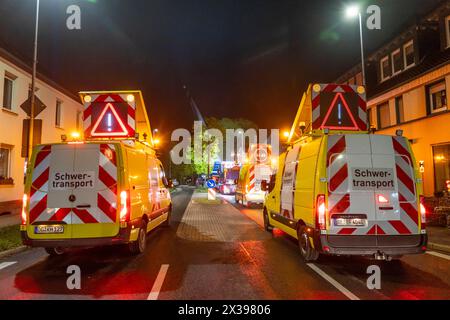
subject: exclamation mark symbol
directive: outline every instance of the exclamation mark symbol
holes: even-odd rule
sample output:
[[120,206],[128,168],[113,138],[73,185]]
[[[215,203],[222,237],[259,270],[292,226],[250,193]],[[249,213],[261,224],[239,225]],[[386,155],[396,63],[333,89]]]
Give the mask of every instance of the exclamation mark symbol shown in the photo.
[[338,105],[338,124],[341,125],[342,125],[342,106],[340,102]]
[[111,132],[112,130],[112,117],[111,113],[108,113],[107,123],[108,127],[108,131]]

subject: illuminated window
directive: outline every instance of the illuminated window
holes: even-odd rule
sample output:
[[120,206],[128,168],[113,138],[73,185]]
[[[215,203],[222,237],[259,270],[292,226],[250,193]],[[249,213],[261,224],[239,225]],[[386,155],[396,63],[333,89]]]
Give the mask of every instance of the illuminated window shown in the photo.
[[405,69],[411,67],[415,64],[414,47],[413,39],[403,46],[403,50],[404,62]]
[[10,179],[10,166],[11,148],[1,145],[0,150],[0,184],[3,184],[9,177]]
[[378,127],[378,129],[380,129],[388,127],[391,125],[390,112],[389,104],[390,103],[386,102],[377,107]]
[[429,103],[431,113],[441,112],[442,111],[447,110],[446,88],[445,84],[445,80],[428,87],[428,91]]
[[447,185],[446,181],[450,180],[450,161],[449,163],[450,155],[450,143],[445,145],[433,146],[433,154],[435,185],[435,192],[439,192],[447,190]]
[[380,65],[381,71],[380,69],[381,75],[381,81],[383,81],[389,78],[390,76],[390,70],[389,57],[387,56],[380,60]]
[[392,74],[394,75],[400,73],[402,70],[402,61],[400,49],[396,49],[391,55],[392,61]]

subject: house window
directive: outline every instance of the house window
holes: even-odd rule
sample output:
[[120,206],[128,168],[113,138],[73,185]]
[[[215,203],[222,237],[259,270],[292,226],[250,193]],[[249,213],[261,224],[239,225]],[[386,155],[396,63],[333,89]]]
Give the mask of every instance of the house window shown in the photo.
[[435,192],[440,192],[446,190],[447,181],[450,180],[450,143],[445,145],[433,146],[433,156],[434,168]]
[[410,67],[414,65],[415,63],[414,48],[414,44],[412,40],[411,40],[403,46],[403,50],[404,62],[405,69]]
[[382,59],[381,59],[380,63],[381,69],[381,81],[383,81],[389,78],[390,76],[390,72],[389,57],[387,56]]
[[400,49],[398,49],[394,51],[391,56],[392,58],[392,74],[394,75],[400,73],[402,70],[402,62]]
[[390,126],[391,125],[390,114],[389,104],[390,103],[386,102],[377,107],[378,128],[379,129],[385,128]]
[[61,127],[61,118],[62,106],[62,102],[59,100],[56,101],[55,116],[55,126],[57,127]]
[[397,124],[400,124],[404,122],[405,121],[404,116],[404,112],[403,97],[401,96],[397,97],[396,96],[395,100]]
[[446,81],[442,81],[440,82],[435,84],[429,87],[429,96],[430,112],[433,113],[443,111],[447,109],[446,89],[445,82]]
[[3,101],[3,108],[10,110],[12,110],[13,91],[14,85],[14,79],[10,78],[12,77],[5,76],[4,81]]
[[10,176],[10,164],[11,148],[5,147],[3,144],[0,148],[0,184],[13,184],[12,180]]

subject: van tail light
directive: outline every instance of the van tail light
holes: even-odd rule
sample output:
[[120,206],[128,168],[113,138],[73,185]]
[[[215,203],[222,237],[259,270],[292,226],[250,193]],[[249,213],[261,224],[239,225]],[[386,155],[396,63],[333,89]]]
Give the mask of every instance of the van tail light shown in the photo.
[[22,225],[26,225],[27,223],[27,211],[26,213],[28,197],[27,194],[24,194],[23,197],[22,207],[21,216],[21,223]]
[[421,228],[423,231],[426,227],[426,214],[427,214],[425,205],[424,204],[424,200],[425,200],[424,196],[421,196],[419,197],[420,201],[420,206],[421,224]]
[[379,194],[378,193],[377,198],[378,203],[383,204],[389,203],[389,200],[383,195]]
[[130,200],[129,191],[122,191],[120,194],[120,221],[122,222],[126,222],[130,220]]
[[327,212],[325,200],[325,195],[322,194],[317,196],[316,207],[316,226],[318,226],[321,230],[325,230],[326,228],[326,210]]

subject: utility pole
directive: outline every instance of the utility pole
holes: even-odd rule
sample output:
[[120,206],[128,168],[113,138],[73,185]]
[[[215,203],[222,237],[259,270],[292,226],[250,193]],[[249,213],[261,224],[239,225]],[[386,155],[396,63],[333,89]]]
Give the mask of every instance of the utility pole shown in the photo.
[[28,162],[30,159],[33,147],[34,137],[34,123],[35,101],[36,74],[37,62],[37,57],[38,37],[39,15],[39,10],[40,0],[36,0],[36,16],[35,27],[34,42],[33,65],[32,75],[31,94],[31,105],[29,129],[28,146]]

